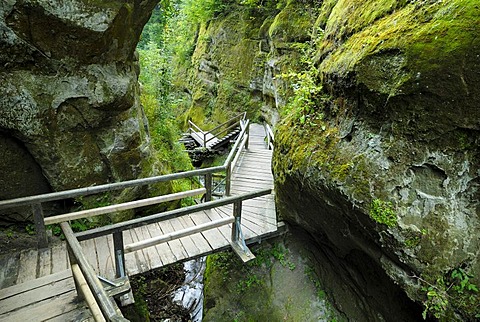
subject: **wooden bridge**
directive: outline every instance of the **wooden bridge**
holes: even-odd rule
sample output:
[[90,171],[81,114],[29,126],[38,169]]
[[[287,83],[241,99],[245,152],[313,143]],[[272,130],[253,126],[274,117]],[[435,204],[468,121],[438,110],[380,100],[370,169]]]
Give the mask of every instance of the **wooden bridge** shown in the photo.
[[[241,133],[223,166],[197,170],[155,177],[4,201],[0,201],[0,209],[32,204],[39,241],[39,249],[26,250],[0,259],[0,321],[81,321],[86,320],[105,321],[120,321],[124,320],[113,297],[127,303],[132,300],[128,277],[174,263],[196,258],[231,248],[245,261],[255,258],[246,245],[279,234],[283,227],[277,221],[272,191],[273,181],[271,170],[271,130],[266,131],[263,126],[241,121]],[[174,194],[55,216],[43,218],[41,203],[130,187],[191,177],[204,176],[204,187]],[[155,204],[171,200],[201,195],[205,201],[199,204],[90,230],[80,233],[73,233],[68,221],[82,218]],[[46,242],[45,225],[60,223],[66,238],[65,242],[50,244]],[[212,179],[215,173],[225,173],[225,196],[212,201],[212,196],[217,188]]]

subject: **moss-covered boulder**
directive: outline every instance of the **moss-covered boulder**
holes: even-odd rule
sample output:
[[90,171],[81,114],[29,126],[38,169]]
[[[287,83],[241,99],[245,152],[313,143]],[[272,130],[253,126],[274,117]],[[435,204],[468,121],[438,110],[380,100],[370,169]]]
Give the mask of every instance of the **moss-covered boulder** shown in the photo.
[[[310,97],[315,107],[295,105],[277,128],[274,168],[278,209],[285,220],[302,226],[314,236],[316,240],[344,260],[358,267],[360,263],[378,267],[413,300],[424,305],[424,315],[445,320],[474,320],[480,316],[480,296],[478,290],[480,283],[480,166],[479,162],[480,120],[480,30],[475,27],[480,19],[480,5],[475,1],[463,0],[441,1],[362,1],[332,0],[321,3],[316,26],[314,67],[309,72],[323,90]],[[378,320],[389,319],[391,306],[375,298]],[[354,293],[362,294],[363,290],[350,283]],[[361,310],[351,310],[351,316],[361,316]],[[365,273],[365,280],[373,280]]]
[[[0,171],[4,185],[0,194],[1,199],[86,186],[136,178],[146,170],[143,166],[149,158],[148,135],[142,109],[139,103],[138,70],[135,48],[144,25],[147,21],[157,1],[98,1],[76,0],[49,1],[35,0],[10,0],[0,3],[0,130],[1,142],[15,142],[15,148],[9,148],[7,155],[2,155]],[[22,160],[17,171],[9,171],[16,168],[15,159]]]

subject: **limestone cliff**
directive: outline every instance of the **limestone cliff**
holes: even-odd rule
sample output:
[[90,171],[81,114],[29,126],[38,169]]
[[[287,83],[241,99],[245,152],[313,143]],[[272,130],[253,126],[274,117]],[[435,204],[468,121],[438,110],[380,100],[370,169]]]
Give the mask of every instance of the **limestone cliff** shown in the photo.
[[0,162],[0,198],[3,199],[135,178],[145,169],[141,165],[149,159],[148,137],[144,115],[139,103],[138,70],[135,48],[143,27],[157,2],[153,0],[105,1],[73,0],[50,1],[46,0],[8,0],[0,2],[0,104],[0,148],[3,152]]
[[[305,229],[318,243],[319,270],[328,279],[337,274],[343,280],[330,283],[330,288],[335,289],[337,305],[352,318],[360,320],[388,320],[391,312],[403,312],[399,320],[421,319],[421,312],[407,310],[407,298],[422,304],[427,316],[448,320],[475,319],[480,313],[480,303],[477,289],[480,284],[480,166],[479,162],[480,114],[480,31],[476,26],[480,20],[480,6],[476,1],[462,0],[441,1],[345,0],[305,1],[291,0],[270,8],[238,6],[202,25],[197,35],[189,81],[183,85],[193,100],[188,116],[220,116],[227,109],[249,110],[252,117],[262,109],[262,117],[274,123],[278,120],[273,168],[276,179],[277,207],[282,218]],[[291,91],[285,75],[290,72],[310,87],[308,92]]]
[[[319,84],[323,86],[324,101],[310,111],[302,110],[314,121],[302,123],[297,113],[285,118],[278,127],[274,166],[276,181],[277,200],[284,218],[306,228],[317,240],[343,259],[357,265],[368,263],[380,268],[414,300],[425,304],[426,314],[447,320],[475,319],[480,313],[480,301],[476,285],[480,285],[480,166],[479,162],[480,118],[480,30],[474,27],[480,19],[480,5],[473,1],[340,1],[326,1],[322,4],[316,25],[321,31],[317,38],[316,57]],[[354,278],[368,280],[369,271],[365,270]],[[386,319],[389,305],[380,310]],[[463,279],[471,290],[459,284]]]

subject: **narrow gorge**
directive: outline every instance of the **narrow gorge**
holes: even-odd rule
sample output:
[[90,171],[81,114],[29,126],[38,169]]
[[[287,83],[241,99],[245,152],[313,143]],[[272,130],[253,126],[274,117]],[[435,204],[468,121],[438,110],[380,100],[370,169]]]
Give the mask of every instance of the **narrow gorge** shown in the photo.
[[[150,90],[150,84],[140,84],[137,77],[151,67],[160,79],[153,86],[162,98],[168,97],[171,111],[162,115],[163,100],[157,99],[161,111],[152,112],[153,117],[174,120],[183,131],[189,119],[206,128],[222,123],[238,112],[246,112],[250,120],[272,124],[275,134],[273,163],[277,216],[286,223],[308,251],[324,289],[336,309],[350,321],[477,321],[480,317],[480,89],[480,2],[473,0],[199,0],[163,2],[152,0],[103,1],[85,0],[7,0],[0,3],[0,105],[0,199],[5,199],[148,176],[177,169],[167,157],[159,157],[154,147],[155,136],[172,152],[174,135],[167,137],[146,116],[146,100],[140,102],[140,92]],[[138,63],[137,42],[145,48],[155,43],[157,53],[166,52],[161,67]],[[155,9],[156,24],[162,25],[167,35],[158,39],[142,30]],[[25,210],[1,214],[3,223],[31,221]],[[130,191],[112,198],[131,201],[147,191]]]

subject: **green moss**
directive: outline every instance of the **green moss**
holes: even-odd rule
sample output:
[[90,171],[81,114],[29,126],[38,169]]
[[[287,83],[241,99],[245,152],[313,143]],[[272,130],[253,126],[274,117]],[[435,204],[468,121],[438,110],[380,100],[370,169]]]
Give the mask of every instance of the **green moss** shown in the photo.
[[[372,89],[388,93],[409,90],[401,86],[407,83],[411,84],[418,75],[425,76],[444,68],[456,69],[455,60],[459,63],[465,58],[464,53],[469,51],[473,43],[478,42],[478,33],[470,26],[480,19],[480,11],[475,1],[465,0],[457,0],[444,4],[400,3],[389,6],[390,0],[383,1],[368,1],[361,5],[355,5],[354,1],[343,1],[335,6],[325,32],[325,38],[320,47],[320,57],[325,57],[326,53],[333,52],[321,62],[321,71],[328,74],[332,73],[345,75],[363,64],[381,67],[391,65],[390,76],[386,74],[375,83],[367,80],[375,78],[368,74],[373,68],[366,68],[367,72],[358,73],[359,81],[364,82]],[[384,53],[392,53],[402,61],[392,62],[392,55],[381,58]],[[347,23],[336,24],[337,19],[348,19]],[[382,89],[384,80],[388,82],[388,90]],[[431,86],[438,80],[431,79]]]
[[295,1],[289,1],[279,14],[275,18],[269,28],[269,37],[278,43],[287,42],[303,42],[309,40],[310,36],[309,32],[313,24],[313,16],[309,11],[310,9],[303,3],[298,3]]
[[369,214],[372,219],[381,224],[384,224],[391,228],[397,226],[397,217],[393,209],[392,203],[390,202],[383,201],[379,199],[374,199],[371,204]]

